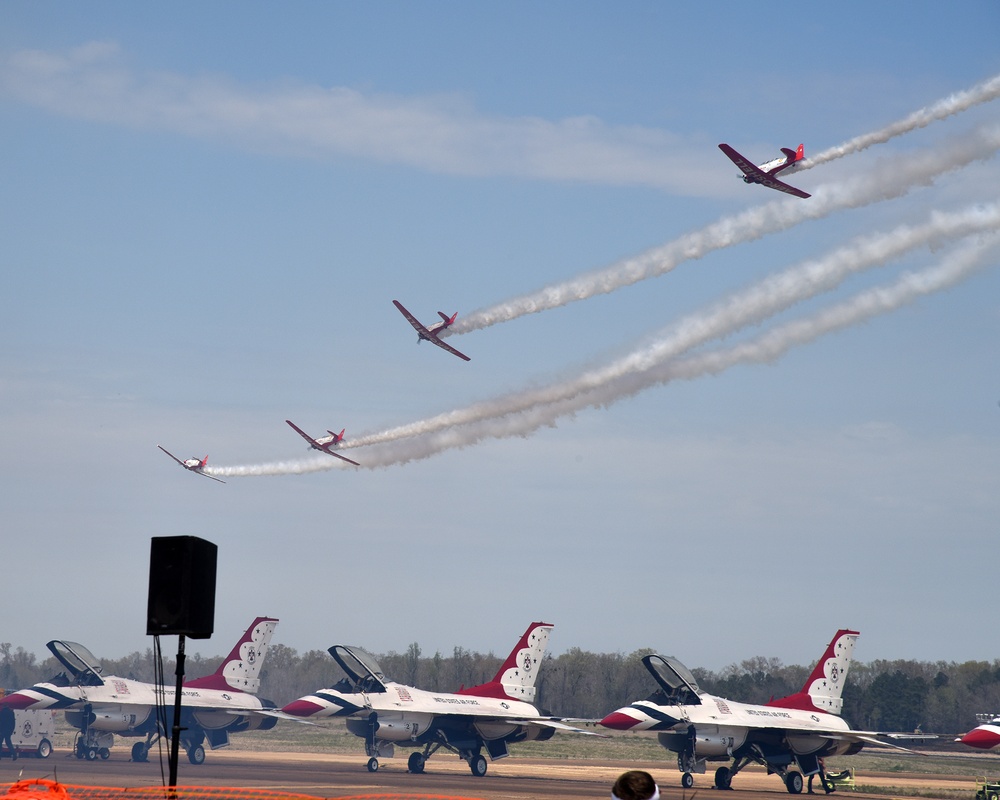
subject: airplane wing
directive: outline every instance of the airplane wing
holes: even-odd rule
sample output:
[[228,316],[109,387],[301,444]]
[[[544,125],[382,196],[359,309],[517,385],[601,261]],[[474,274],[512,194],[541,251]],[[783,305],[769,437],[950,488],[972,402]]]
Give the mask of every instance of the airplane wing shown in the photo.
[[759,181],[761,185],[802,198],[810,198],[810,194],[789,185],[770,176],[766,173],[761,173],[762,177]]
[[297,426],[290,420],[286,419],[286,423],[311,445],[317,447],[319,446],[315,439],[310,436]]
[[202,476],[216,481],[224,484],[227,483],[223,480],[207,473],[201,470],[192,470]]
[[717,146],[728,156],[746,175],[756,178],[765,176],[767,175],[754,164],[733,148],[726,143],[722,143]]
[[569,725],[555,718],[534,718],[514,719],[502,718],[498,717],[497,720],[527,726],[534,725],[551,728],[557,730],[595,736],[602,738],[609,738],[607,735],[599,732],[586,730]]
[[180,465],[186,469],[187,467],[182,460],[178,458],[161,446],[157,445],[158,448],[174,460]]
[[334,451],[328,447],[323,446],[322,449],[327,454],[340,459],[349,463],[356,466],[360,466],[359,462],[353,461],[353,460]]
[[434,335],[430,333],[428,340],[439,347],[466,361],[470,361],[471,358],[449,345]]
[[421,336],[429,338],[431,335],[428,329],[421,323],[397,300],[393,300],[393,303],[404,317],[406,318],[411,325]]

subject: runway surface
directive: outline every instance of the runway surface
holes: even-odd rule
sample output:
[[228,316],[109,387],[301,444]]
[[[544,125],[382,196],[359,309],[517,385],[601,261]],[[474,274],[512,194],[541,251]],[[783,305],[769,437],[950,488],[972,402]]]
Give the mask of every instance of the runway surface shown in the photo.
[[[473,777],[465,763],[447,754],[429,760],[425,774],[408,775],[405,758],[384,759],[377,774],[366,771],[364,755],[356,756],[234,751],[215,751],[202,766],[192,766],[183,756],[178,770],[178,786],[247,787],[334,798],[376,794],[420,794],[486,800],[536,800],[540,798],[565,798],[569,800],[595,800],[609,797],[613,780],[626,769],[645,769],[654,775],[664,797],[691,800],[695,793],[714,792],[711,775],[697,775],[694,789],[685,793],[679,786],[679,773],[667,762],[608,762],[513,758],[491,763],[484,778]],[[54,777],[64,784],[123,787],[162,786],[168,771],[165,758],[162,775],[158,760],[132,764],[125,753],[114,752],[108,761],[86,762],[56,751],[49,759],[22,758],[15,762],[0,760],[0,785],[22,778]],[[971,800],[975,791],[974,779],[966,777],[891,774],[863,776],[865,784],[919,787],[923,797],[954,797],[953,791],[967,791]],[[748,769],[737,777],[733,791],[725,793],[726,800],[761,800],[762,796],[789,797],[779,778]],[[877,797],[857,792],[842,792],[856,798]]]

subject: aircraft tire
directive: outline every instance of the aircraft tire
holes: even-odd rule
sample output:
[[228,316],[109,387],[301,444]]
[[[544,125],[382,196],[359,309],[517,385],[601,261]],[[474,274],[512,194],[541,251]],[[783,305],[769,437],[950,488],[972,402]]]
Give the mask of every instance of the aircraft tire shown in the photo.
[[681,784],[684,789],[688,789],[692,788],[694,784],[694,780],[693,775],[689,772],[684,772],[681,778]]
[[93,761],[97,760],[98,756],[98,750],[92,747],[88,747],[85,752],[85,756],[87,761]]
[[36,753],[39,758],[49,758],[52,752],[52,746],[49,740],[44,738],[39,742]]
[[379,764],[377,758],[371,757],[367,763],[367,770],[371,773],[377,772],[379,768]]
[[195,745],[188,750],[188,757],[191,764],[196,765],[200,765],[204,763],[205,759],[205,751],[203,745]]
[[488,767],[488,763],[485,757],[480,754],[472,757],[469,762],[472,774],[477,777],[482,777],[486,775]]
[[785,779],[786,790],[791,794],[801,794],[803,787],[803,778],[801,773],[797,771],[793,771],[788,773]]
[[146,762],[148,758],[148,751],[143,742],[137,742],[132,745],[131,756],[133,762]]
[[715,787],[718,789],[730,789],[732,777],[730,769],[727,767],[721,767],[716,770],[715,777]]
[[98,749],[98,755],[101,760],[108,760],[110,757],[110,748],[103,747]]
[[408,758],[408,771],[413,774],[420,774],[424,772],[425,764],[425,760],[423,754],[417,751],[410,754]]

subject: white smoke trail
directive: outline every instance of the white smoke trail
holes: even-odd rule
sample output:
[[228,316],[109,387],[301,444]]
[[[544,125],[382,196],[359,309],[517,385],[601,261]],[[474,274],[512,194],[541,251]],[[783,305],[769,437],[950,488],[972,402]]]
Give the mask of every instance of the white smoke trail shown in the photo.
[[469,332],[613,291],[668,272],[681,263],[702,257],[711,252],[761,238],[766,234],[785,230],[803,222],[824,217],[838,210],[858,207],[904,195],[915,186],[930,184],[940,175],[994,155],[1000,147],[1000,128],[989,125],[929,149],[886,160],[863,175],[846,181],[821,186],[808,201],[793,199],[773,202],[718,221],[639,256],[474,312],[456,321],[442,336]]
[[794,347],[899,308],[921,297],[950,287],[986,266],[1000,239],[994,234],[963,247],[949,256],[939,265],[919,272],[907,274],[891,284],[868,290],[811,317],[779,326],[752,340],[723,349],[682,359],[653,363],[643,372],[630,375],[627,380],[611,383],[554,404],[536,406],[524,412],[457,427],[412,439],[379,446],[366,451],[367,466],[388,466],[430,457],[446,450],[466,447],[488,438],[525,437],[541,427],[552,426],[559,418],[568,417],[587,407],[603,407],[655,385],[718,373],[737,365],[772,361]]
[[1000,229],[1000,203],[950,213],[933,212],[925,223],[916,226],[902,225],[886,233],[859,238],[817,260],[811,260],[773,275],[707,309],[682,319],[657,336],[654,342],[600,368],[589,370],[576,377],[553,384],[500,397],[376,434],[361,436],[352,440],[351,447],[360,447],[422,435],[450,427],[522,411],[533,406],[555,402],[618,380],[630,373],[643,371],[648,364],[674,358],[696,347],[762,321],[798,303],[834,288],[852,274],[880,266],[918,247],[950,239]]
[[969,89],[957,92],[879,130],[862,135],[803,160],[800,164],[784,173],[800,172],[845,156],[862,151],[876,144],[884,143],[892,139],[967,110],[977,105],[994,100],[1000,96],[1000,76],[996,76]]
[[[590,405],[605,405],[663,380],[655,370],[665,365],[698,363],[697,358],[676,362],[677,355],[773,314],[797,302],[834,287],[850,273],[875,266],[920,245],[950,237],[965,236],[1000,228],[1000,207],[995,205],[952,214],[934,214],[926,225],[915,228],[905,225],[886,234],[860,239],[818,261],[809,262],[769,278],[701,314],[692,315],[671,328],[654,343],[599,369],[591,370],[574,379],[538,389],[510,395],[371,436],[363,436],[351,441],[352,446],[366,445],[364,467],[401,463],[448,449],[465,446],[488,436],[522,435]],[[212,474],[223,476],[294,474],[332,469],[343,464],[324,458],[234,467],[213,467]]]

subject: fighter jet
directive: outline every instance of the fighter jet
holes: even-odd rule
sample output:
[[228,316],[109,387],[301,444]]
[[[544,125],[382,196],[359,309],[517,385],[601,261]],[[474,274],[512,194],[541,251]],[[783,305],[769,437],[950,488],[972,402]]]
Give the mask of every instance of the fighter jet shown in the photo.
[[839,715],[843,706],[841,696],[858,632],[842,629],[836,634],[799,693],[761,705],[751,705],[717,697],[701,691],[692,673],[675,658],[661,655],[646,655],[642,661],[660,688],[648,698],[619,709],[606,716],[599,724],[614,730],[658,731],[659,743],[676,754],[683,788],[693,787],[693,773],[705,774],[707,761],[732,761],[731,765],[717,768],[714,779],[716,788],[728,789],[735,774],[753,762],[782,777],[788,792],[796,795],[803,790],[803,776],[821,774],[820,758],[855,753],[868,744],[907,750],[877,737],[926,739],[905,734],[854,731]]
[[989,750],[1000,745],[1000,718],[992,715],[978,715],[982,724],[955,740],[968,746],[982,750]]
[[534,621],[520,639],[491,682],[452,693],[426,691],[387,680],[372,655],[357,647],[342,645],[330,646],[329,652],[348,676],[333,686],[295,700],[282,708],[283,713],[314,720],[326,717],[345,717],[348,731],[365,740],[368,771],[377,772],[380,757],[393,757],[395,746],[422,748],[408,755],[408,770],[412,773],[423,773],[427,759],[442,746],[465,760],[476,777],[487,773],[487,760],[480,752],[484,748],[493,760],[508,756],[508,742],[551,739],[557,729],[596,735],[567,725],[555,717],[543,716],[533,704],[535,682],[553,625]]
[[222,483],[226,482],[204,471],[207,464],[207,454],[203,459],[193,458],[182,460],[175,456],[158,444],[157,447],[184,468],[195,473]]
[[[151,745],[172,729],[175,688],[104,675],[98,660],[83,645],[63,640],[52,640],[46,646],[66,669],[50,680],[4,696],[0,703],[16,709],[65,710],[67,722],[81,732],[76,741],[75,753],[78,758],[92,760],[109,758],[115,735],[146,738],[133,744],[131,755],[133,761],[146,761]],[[205,741],[212,750],[228,745],[230,732],[273,728],[281,715],[272,702],[256,698],[260,672],[277,619],[258,616],[242,636],[228,656],[212,675],[183,683],[181,718],[181,742],[192,764],[202,764],[205,759]]]

